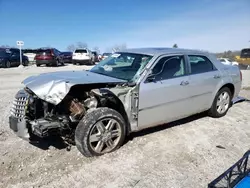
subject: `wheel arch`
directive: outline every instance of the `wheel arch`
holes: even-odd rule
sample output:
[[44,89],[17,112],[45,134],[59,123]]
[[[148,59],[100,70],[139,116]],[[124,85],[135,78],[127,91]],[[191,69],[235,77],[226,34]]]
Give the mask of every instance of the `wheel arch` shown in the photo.
[[116,95],[111,91],[108,89],[99,89],[99,93],[95,93],[97,96],[106,98],[107,102],[108,101],[105,106],[101,106],[103,107],[107,107],[112,109],[115,110],[121,114],[125,121],[126,125],[126,135],[128,135],[131,131],[131,127],[128,115],[125,109],[123,102],[119,99],[117,95]]
[[226,83],[220,84],[222,85],[217,88],[216,89],[214,92],[210,102],[210,106],[212,106],[214,100],[216,95],[221,89],[226,87],[230,89],[232,96],[233,98],[235,91],[235,87],[232,83],[228,82]]

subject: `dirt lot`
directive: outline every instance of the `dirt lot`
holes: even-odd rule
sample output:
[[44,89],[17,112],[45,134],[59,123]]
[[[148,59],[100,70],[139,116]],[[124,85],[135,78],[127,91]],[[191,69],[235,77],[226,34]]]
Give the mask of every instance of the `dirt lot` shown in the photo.
[[[59,142],[49,142],[45,143],[39,147],[32,145],[18,138],[9,130],[8,121],[9,110],[14,96],[18,89],[23,86],[19,83],[29,75],[37,74],[43,72],[59,70],[67,70],[89,68],[84,66],[70,66],[56,68],[42,67],[38,68],[34,66],[21,68],[0,69],[0,154],[1,158],[0,165],[0,187],[85,187],[93,188],[96,187],[164,187],[180,188],[185,187],[194,188],[207,187],[207,184],[223,172],[241,157],[250,147],[250,112],[249,114],[250,103],[244,102],[236,104],[231,108],[225,117],[218,119],[214,119],[200,115],[177,122],[179,123],[159,127],[137,133],[130,136],[126,144],[115,152],[96,158],[84,158],[74,146],[69,153]],[[241,91],[241,96],[250,98],[250,70],[248,71],[243,71],[243,86],[245,89]],[[221,145],[223,149],[216,147]]]

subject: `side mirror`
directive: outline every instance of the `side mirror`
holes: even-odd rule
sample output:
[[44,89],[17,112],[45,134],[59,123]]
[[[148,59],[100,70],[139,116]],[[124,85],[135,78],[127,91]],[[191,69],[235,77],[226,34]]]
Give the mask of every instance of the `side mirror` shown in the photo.
[[146,81],[149,82],[154,82],[155,80],[155,75],[151,74],[147,77]]

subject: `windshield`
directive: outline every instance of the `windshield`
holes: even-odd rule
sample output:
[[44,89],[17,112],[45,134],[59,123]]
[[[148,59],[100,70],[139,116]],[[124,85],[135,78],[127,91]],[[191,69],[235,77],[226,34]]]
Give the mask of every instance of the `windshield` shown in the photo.
[[103,60],[89,71],[94,72],[100,74],[106,75],[112,77],[129,81],[133,81],[137,79],[139,75],[148,62],[151,60],[152,56],[142,54],[126,53],[115,53]]

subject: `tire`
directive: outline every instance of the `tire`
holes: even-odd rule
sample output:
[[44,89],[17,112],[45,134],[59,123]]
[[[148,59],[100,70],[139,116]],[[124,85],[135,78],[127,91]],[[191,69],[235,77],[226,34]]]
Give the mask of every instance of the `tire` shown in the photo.
[[[124,119],[121,114],[114,110],[109,108],[103,107],[105,108],[98,108],[92,111],[87,113],[82,119],[77,126],[75,132],[75,141],[77,149],[86,157],[90,157],[103,155],[103,154],[112,152],[119,148],[123,144],[125,137],[126,133],[125,128],[126,125]],[[111,127],[109,129],[105,122],[113,122]],[[100,151],[96,149],[99,144]],[[115,134],[117,134],[117,138],[115,138]],[[110,145],[109,148],[106,144]],[[118,128],[115,131],[114,128]],[[113,141],[113,135],[115,139]],[[91,139],[91,134],[92,136],[92,142]]]
[[40,64],[36,64],[37,68],[38,67],[42,66]]
[[[219,118],[225,116],[229,109],[232,103],[232,94],[229,88],[227,87],[222,87],[224,88],[220,89],[216,95],[214,100],[212,106],[208,112],[209,116],[216,118]],[[223,93],[226,98],[227,99],[222,99],[221,105],[219,105],[219,101],[221,100],[221,96],[223,95]],[[221,108],[221,106],[225,106],[225,110],[224,108]],[[225,96],[228,95],[228,97]]]
[[28,66],[29,65],[29,61],[25,60],[24,62],[24,66]]
[[6,61],[5,64],[5,68],[10,68],[11,66],[11,65],[10,61]]
[[59,60],[57,58],[55,65],[55,67],[58,67],[59,65]]

